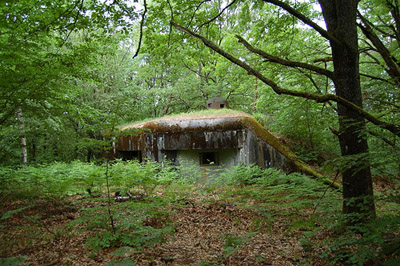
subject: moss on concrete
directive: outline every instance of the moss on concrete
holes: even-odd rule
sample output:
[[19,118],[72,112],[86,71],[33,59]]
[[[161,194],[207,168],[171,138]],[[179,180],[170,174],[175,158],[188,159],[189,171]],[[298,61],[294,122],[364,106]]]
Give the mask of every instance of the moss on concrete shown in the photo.
[[253,117],[247,117],[242,120],[245,125],[256,133],[256,135],[260,137],[272,146],[282,154],[286,157],[289,162],[289,166],[291,167],[293,171],[300,172],[304,174],[308,175],[316,179],[320,180],[324,183],[332,187],[337,189],[341,188],[341,185],[333,181],[312,169],[308,164],[303,161],[285,145],[279,141],[276,137],[261,126]]

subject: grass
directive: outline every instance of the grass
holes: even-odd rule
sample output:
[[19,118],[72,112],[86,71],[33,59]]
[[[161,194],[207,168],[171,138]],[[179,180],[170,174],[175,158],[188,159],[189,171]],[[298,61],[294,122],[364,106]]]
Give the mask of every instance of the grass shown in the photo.
[[238,111],[230,109],[225,108],[223,109],[211,109],[199,110],[174,114],[167,115],[162,117],[152,118],[147,118],[142,120],[130,122],[125,123],[119,126],[120,127],[122,128],[133,124],[138,124],[157,120],[161,119],[165,120],[174,119],[186,119],[191,118],[195,119],[197,118],[201,118],[205,116],[221,116],[219,117],[228,116],[250,116],[250,115],[241,111]]

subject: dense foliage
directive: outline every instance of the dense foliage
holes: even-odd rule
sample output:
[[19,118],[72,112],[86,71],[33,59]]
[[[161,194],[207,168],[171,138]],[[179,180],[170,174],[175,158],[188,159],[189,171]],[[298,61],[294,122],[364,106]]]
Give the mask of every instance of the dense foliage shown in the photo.
[[[358,121],[343,115],[342,100],[335,97],[339,86],[335,49],[338,42],[329,25],[329,5],[340,1],[255,0],[251,1],[169,1],[31,0],[7,1],[0,2],[0,137],[0,199],[11,204],[1,210],[2,231],[9,220],[20,218],[46,231],[53,240],[68,231],[67,227],[54,230],[43,225],[45,219],[28,213],[44,202],[67,201],[76,195],[83,195],[100,203],[84,210],[69,226],[78,227],[90,235],[85,241],[94,253],[108,248],[124,246],[146,248],[164,242],[173,232],[172,211],[166,207],[179,202],[180,193],[197,190],[206,193],[221,193],[221,198],[231,199],[229,191],[232,187],[232,201],[254,201],[261,212],[284,199],[291,211],[312,210],[312,203],[318,202],[311,216],[290,219],[289,231],[304,230],[301,247],[315,258],[314,250],[324,250],[317,256],[332,263],[363,264],[396,255],[398,248],[398,193],[391,189],[398,187],[400,175],[400,4],[395,0],[342,1],[356,4],[356,48],[360,100],[359,109],[354,108]],[[198,169],[183,169],[151,163],[121,162],[106,163],[102,157],[102,149],[111,145],[103,140],[104,130],[135,121],[206,108],[206,100],[216,96],[228,98],[230,108],[250,113],[264,126],[273,132],[303,159],[332,178],[340,179],[343,173],[357,174],[370,168],[374,182],[377,216],[373,224],[355,225],[356,217],[340,214],[337,196],[334,192],[325,192],[322,186],[298,174],[284,175],[278,171],[238,166],[234,171],[220,174],[218,178],[205,181],[198,176]],[[254,235],[253,231],[240,236],[226,234],[222,259],[215,263],[226,264]],[[349,128],[357,136],[353,142],[366,141],[369,147],[358,153],[348,154],[342,138]],[[145,202],[125,202],[113,206],[110,195],[118,191],[123,195],[134,189],[139,191]],[[160,197],[148,199],[157,192],[167,195],[167,199]],[[268,227],[264,221],[253,221],[260,227]],[[93,231],[102,232],[102,239],[95,236]],[[21,263],[17,255],[10,262]],[[183,189],[171,193],[171,187]],[[363,205],[371,206],[371,200]]]
[[[338,130],[335,104],[319,104],[312,101],[274,94],[266,85],[208,49],[192,38],[187,38],[171,28],[168,21],[171,11],[167,3],[149,2],[140,55],[132,60],[137,43],[138,25],[134,20],[144,10],[122,2],[114,5],[79,1],[49,6],[50,1],[36,8],[28,1],[19,5],[3,2],[1,12],[8,19],[2,24],[1,33],[2,66],[1,129],[0,157],[3,165],[18,164],[20,160],[20,135],[25,135],[29,162],[38,163],[53,161],[89,160],[99,158],[98,141],[101,137],[100,131],[111,124],[118,124],[139,119],[204,108],[206,99],[215,96],[227,97],[232,108],[252,113],[266,126],[283,137],[306,160],[320,164],[339,155],[337,135],[331,133]],[[252,4],[234,4],[226,10],[224,4],[200,4],[196,13],[179,11],[183,2],[173,4],[175,21],[192,21],[203,25],[200,30],[205,36],[263,71],[264,75],[279,81],[280,86],[308,92],[332,92],[332,85],[327,78],[300,69],[294,70],[277,64],[272,60],[259,60],[258,56],[251,55],[236,41],[235,33],[255,41],[251,44],[270,54],[295,61],[317,62],[318,66],[331,70],[333,66],[329,58],[329,48],[321,37],[276,7],[259,2]],[[360,71],[365,74],[362,79],[365,107],[369,112],[383,117],[392,124],[398,124],[398,88],[381,61],[378,53],[371,50],[371,44],[364,35],[360,35]],[[399,172],[398,140],[392,134],[368,124],[365,132],[368,136],[374,163],[373,170],[394,176]],[[391,36],[392,17],[387,16],[385,1],[369,1],[359,7],[370,22],[378,21],[375,27]],[[298,9],[313,18],[320,19],[315,5],[310,6],[305,3]],[[398,43],[385,38],[382,42],[396,58]],[[20,107],[26,131],[20,133],[16,112]],[[107,12],[111,16],[100,17],[101,12]],[[218,18],[209,23],[210,18],[219,14]],[[187,1],[186,6],[197,5]],[[28,19],[19,21],[20,16]],[[379,167],[383,164],[391,167]]]

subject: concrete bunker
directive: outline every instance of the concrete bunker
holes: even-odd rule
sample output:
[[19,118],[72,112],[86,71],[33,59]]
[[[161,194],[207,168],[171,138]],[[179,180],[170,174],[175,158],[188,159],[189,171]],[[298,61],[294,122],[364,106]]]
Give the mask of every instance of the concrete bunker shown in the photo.
[[272,167],[282,169],[287,172],[297,171],[308,175],[320,180],[331,187],[340,188],[339,184],[323,176],[301,160],[272,134],[262,126],[250,115],[246,113],[223,108],[222,110],[205,111],[165,117],[146,122],[129,124],[118,128],[123,133],[112,147],[110,158],[120,158],[124,160],[150,160],[164,163],[168,161],[175,165],[190,166],[197,165],[202,172],[208,175],[207,170],[228,169],[240,163],[248,165],[254,164],[262,168],[268,168]]
[[164,162],[168,161],[175,165],[188,166],[198,165],[201,169],[226,169],[243,162],[247,165],[254,164],[264,168],[274,167],[283,169],[287,171],[292,171],[292,166],[283,153],[271,143],[278,143],[277,139],[268,132],[268,136],[275,138],[269,142],[264,137],[259,135],[253,127],[260,127],[259,130],[266,131],[250,115],[243,112],[224,109],[211,112],[202,112],[165,117],[142,123],[136,123],[125,126],[119,127],[120,131],[132,130],[140,133],[130,134],[124,133],[118,140],[113,150],[113,157],[125,160],[143,160],[148,159],[159,162]]
[[109,158],[120,158],[124,160],[150,160],[163,163],[168,161],[176,165],[189,166],[197,165],[202,172],[208,175],[207,169],[228,169],[240,163],[247,165],[255,164],[262,168],[268,168],[272,167],[282,169],[287,172],[300,172],[320,180],[331,187],[340,188],[339,184],[322,175],[314,170],[300,159],[284,145],[272,134],[262,126],[250,115],[243,112],[224,109],[218,110],[185,114],[165,117],[146,122],[129,124],[118,128],[123,133],[113,145]]

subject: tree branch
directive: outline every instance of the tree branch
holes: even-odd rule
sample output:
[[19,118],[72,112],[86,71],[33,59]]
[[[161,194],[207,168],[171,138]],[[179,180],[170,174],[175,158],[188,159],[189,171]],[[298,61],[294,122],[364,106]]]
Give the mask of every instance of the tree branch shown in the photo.
[[84,0],[81,0],[79,10],[78,8],[77,13],[74,19],[74,22],[72,23],[72,27],[68,34],[67,35],[61,46],[61,47],[64,46],[64,45],[68,40],[70,36],[75,29],[79,18],[79,12],[82,11],[84,3]]
[[271,62],[287,66],[294,68],[301,68],[309,70],[328,77],[332,80],[333,80],[333,72],[329,71],[330,70],[325,69],[305,63],[301,62],[292,61],[280,58],[269,54],[261,50],[254,47],[249,43],[242,37],[238,35],[234,36],[250,51],[256,54],[257,54]]
[[400,105],[394,103],[389,101],[381,101],[381,102],[392,106],[400,110]]
[[360,76],[366,77],[372,80],[376,80],[381,81],[392,85],[396,85],[393,83],[389,80],[384,79],[379,77],[374,76],[363,73],[360,73]]
[[[305,73],[303,70],[299,69],[297,70],[301,72],[299,73],[301,73],[311,81],[309,82],[311,82],[318,93],[322,94],[322,90],[319,87],[316,82],[313,78],[311,74],[312,73]],[[337,108],[334,106],[332,102],[327,102],[328,105],[336,112],[337,112]],[[324,106],[322,109],[323,110]],[[326,89],[327,91],[327,88]]]
[[330,41],[335,43],[340,46],[345,45],[327,31],[314,22],[310,19],[289,5],[279,0],[262,0],[265,2],[273,4],[282,8],[300,20],[304,23],[309,26],[315,30],[322,36]]
[[382,136],[377,133],[374,132],[370,130],[367,130],[367,132],[371,135],[380,139],[389,145],[394,148],[396,148],[396,143]]
[[236,0],[234,0],[224,8],[222,9],[220,13],[211,19],[209,21],[205,22],[199,26],[199,29],[215,20],[224,13],[226,9],[230,8],[234,3],[235,5]]
[[138,55],[140,51],[141,47],[142,40],[143,36],[143,30],[145,18],[147,11],[147,5],[146,0],[144,0],[144,12],[142,14],[142,18],[140,23],[140,27],[139,40],[137,49],[132,59],[135,59]]
[[[174,17],[173,8],[169,0],[167,0],[167,2],[169,6],[171,14],[171,21],[174,21]],[[169,33],[168,38],[168,46],[170,45],[171,39],[172,30],[172,26],[170,25]]]
[[385,46],[375,33],[373,33],[372,29],[369,24],[370,24],[370,22],[358,12],[358,16],[361,20],[363,24],[359,23],[357,24],[363,33],[371,42],[374,46],[377,52],[379,53],[389,69],[388,74],[393,78],[397,80],[397,83],[399,83],[400,75],[400,67],[396,62],[395,57],[394,59],[390,52]]
[[184,62],[186,61],[182,61],[183,64],[185,68],[197,75],[198,75],[203,78],[206,79],[211,79],[215,84],[216,82],[215,78],[211,77],[208,77],[208,75],[201,74],[199,71],[194,70],[189,66]]
[[400,44],[400,10],[399,3],[396,1],[394,1],[394,4],[390,3],[390,1],[386,1],[389,6],[390,6],[391,10],[392,11],[390,11],[395,22],[396,28],[393,29],[394,32],[398,43]]
[[314,94],[305,92],[286,89],[281,87],[273,81],[264,76],[263,74],[246,63],[228,53],[216,45],[211,41],[202,36],[195,33],[188,29],[173,22],[171,23],[175,28],[196,38],[200,40],[208,47],[224,57],[233,63],[239,66],[248,72],[248,74],[253,75],[259,79],[264,83],[272,88],[275,93],[289,95],[313,100],[319,103],[323,103],[327,102],[332,101],[336,102],[356,112],[370,122],[378,126],[391,132],[400,138],[400,126],[398,125],[390,124],[380,120],[371,114],[355,104],[339,96],[332,94],[328,94],[324,95]]
[[[192,16],[188,25],[191,25],[194,19],[196,12],[200,9],[201,5],[202,5],[207,2],[212,1],[210,0],[205,0],[201,2],[196,6],[196,7],[192,15]],[[188,10],[193,8],[194,7],[189,7],[188,9],[183,12],[186,12]]]

